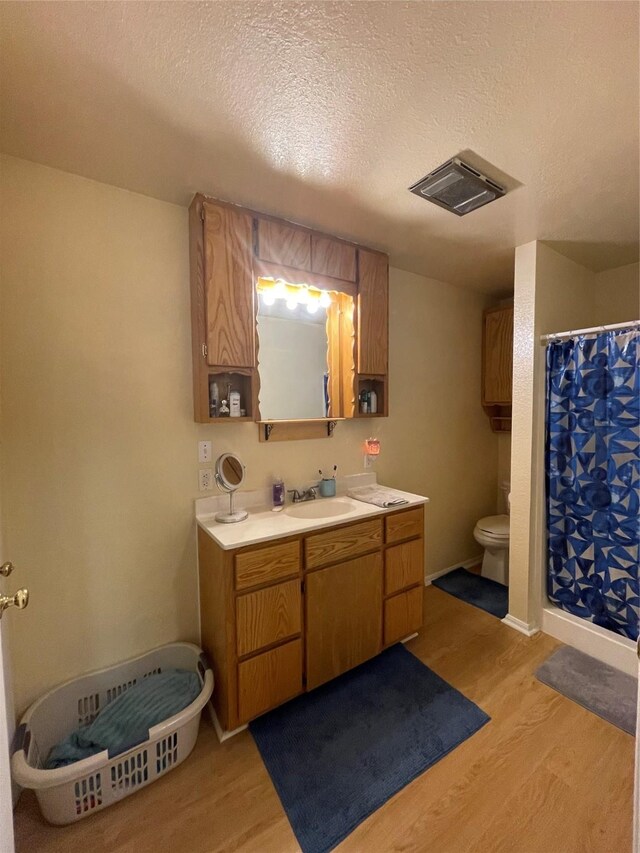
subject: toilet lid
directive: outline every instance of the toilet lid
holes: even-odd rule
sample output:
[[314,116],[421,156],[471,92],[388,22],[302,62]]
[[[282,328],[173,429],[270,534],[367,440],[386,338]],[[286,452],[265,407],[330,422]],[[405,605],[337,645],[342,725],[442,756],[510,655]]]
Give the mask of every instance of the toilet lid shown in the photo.
[[484,517],[477,522],[477,527],[483,531],[498,536],[508,537],[510,532],[509,517],[508,515],[495,515],[497,516]]

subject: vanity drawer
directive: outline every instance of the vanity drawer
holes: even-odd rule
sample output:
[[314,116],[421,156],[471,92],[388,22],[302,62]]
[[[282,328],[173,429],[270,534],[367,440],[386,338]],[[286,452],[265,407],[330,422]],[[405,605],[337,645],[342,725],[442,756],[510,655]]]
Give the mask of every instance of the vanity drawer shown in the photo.
[[423,587],[420,586],[398,594],[384,601],[384,644],[388,645],[398,641],[419,630],[422,625],[423,617]]
[[301,584],[299,578],[239,596],[236,600],[236,617],[237,653],[239,658],[284,639],[289,638],[301,632]]
[[423,558],[424,540],[419,538],[388,548],[385,553],[385,595],[390,595],[401,590],[424,582],[424,565]]
[[390,543],[423,535],[424,525],[424,521],[423,506],[387,516],[385,520],[386,543]]
[[235,555],[235,590],[242,590],[299,573],[300,567],[300,552],[299,543],[297,541],[277,544]]
[[302,644],[300,638],[238,664],[238,709],[239,721],[243,723],[264,712],[294,697],[302,692]]
[[373,519],[328,532],[311,535],[305,539],[305,565],[306,569],[315,568],[374,550],[382,545],[382,519]]

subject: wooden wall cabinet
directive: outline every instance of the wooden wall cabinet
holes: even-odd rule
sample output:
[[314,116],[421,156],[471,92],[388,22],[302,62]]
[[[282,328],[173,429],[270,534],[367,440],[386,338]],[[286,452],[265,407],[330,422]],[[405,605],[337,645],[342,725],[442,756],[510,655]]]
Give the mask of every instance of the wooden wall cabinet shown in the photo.
[[[330,417],[360,417],[359,395],[375,389],[378,400],[377,416],[387,416],[388,409],[388,257],[382,253],[288,222],[197,194],[190,207],[190,240],[192,347],[195,421],[206,423],[234,423],[259,420],[257,357],[256,284],[258,276],[281,278],[294,284],[303,283],[349,295],[355,302],[355,329],[336,363],[340,365],[340,379],[332,387],[340,389],[341,412]],[[210,411],[209,388],[216,380],[221,400],[229,388],[240,391],[245,417],[231,419],[214,417]],[[299,427],[290,432],[291,436],[302,437]],[[346,347],[352,347],[356,353],[355,359],[349,356]]]
[[424,575],[424,508],[420,506],[269,543],[223,551],[205,531],[198,527],[201,643],[212,663],[216,684],[212,700],[222,729],[230,731],[301,693],[318,686],[378,654],[384,647],[407,637],[421,628]]
[[482,405],[490,419],[492,430],[500,432],[511,431],[511,423],[513,366],[513,305],[487,309],[483,315],[482,359]]
[[312,259],[311,271],[323,276],[350,282],[357,282],[357,251],[355,246],[327,237],[314,233],[311,237]]
[[294,226],[268,219],[261,218],[256,220],[257,232],[256,255],[262,260],[282,266],[293,267],[300,270],[311,271],[311,235],[307,232]]

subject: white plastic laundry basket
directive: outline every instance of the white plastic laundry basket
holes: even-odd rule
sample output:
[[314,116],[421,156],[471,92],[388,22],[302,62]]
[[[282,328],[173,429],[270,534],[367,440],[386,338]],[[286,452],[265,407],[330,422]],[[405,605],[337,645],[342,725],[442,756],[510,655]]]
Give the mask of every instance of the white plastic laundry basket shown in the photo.
[[[24,715],[17,732],[11,768],[16,782],[23,787],[34,789],[44,816],[52,824],[69,824],[106,807],[150,783],[182,762],[190,753],[196,742],[201,711],[210,698],[213,688],[213,672],[200,648],[188,643],[175,643],[164,646],[122,663],[67,682],[52,690],[34,703]],[[44,769],[43,765],[51,748],[80,726],[90,723],[109,702],[147,676],[173,667],[198,673],[202,687],[199,696],[183,710],[150,729],[148,739],[116,756],[110,756],[108,750],[61,768]]]

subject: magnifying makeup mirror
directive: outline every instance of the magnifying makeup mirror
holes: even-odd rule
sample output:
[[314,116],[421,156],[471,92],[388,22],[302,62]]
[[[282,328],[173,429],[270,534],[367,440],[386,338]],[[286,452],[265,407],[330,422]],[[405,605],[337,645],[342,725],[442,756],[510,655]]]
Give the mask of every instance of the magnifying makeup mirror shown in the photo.
[[231,453],[225,453],[218,458],[215,465],[215,480],[219,489],[229,493],[230,504],[228,512],[220,512],[215,515],[215,521],[223,523],[233,523],[245,520],[248,516],[247,510],[234,510],[234,492],[242,485],[245,475],[245,467],[239,457]]

